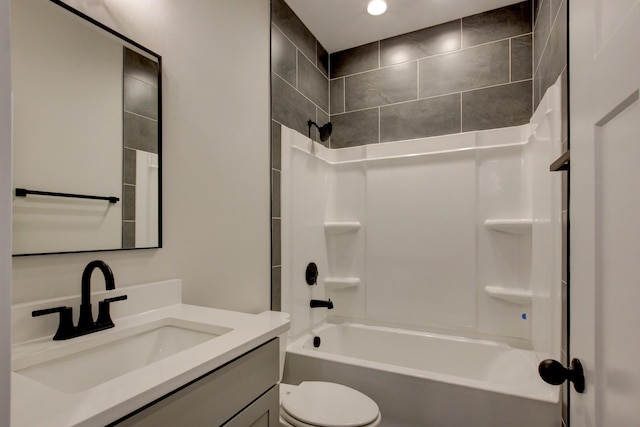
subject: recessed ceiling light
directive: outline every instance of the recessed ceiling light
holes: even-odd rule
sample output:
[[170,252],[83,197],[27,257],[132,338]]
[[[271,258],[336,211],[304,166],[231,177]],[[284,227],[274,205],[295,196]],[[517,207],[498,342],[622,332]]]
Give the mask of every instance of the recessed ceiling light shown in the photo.
[[369,2],[367,9],[368,13],[372,15],[379,15],[385,12],[387,8],[387,3],[383,0],[373,0]]

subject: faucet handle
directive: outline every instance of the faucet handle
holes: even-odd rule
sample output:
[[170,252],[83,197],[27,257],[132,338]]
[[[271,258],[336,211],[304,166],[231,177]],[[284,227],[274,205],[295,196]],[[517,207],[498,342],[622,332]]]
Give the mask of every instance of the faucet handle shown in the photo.
[[71,338],[75,335],[75,328],[73,324],[72,311],[71,307],[62,306],[58,307],[32,311],[32,317],[36,317],[56,313],[60,313],[58,329],[53,337],[53,340],[63,340]]
[[127,295],[122,295],[117,297],[107,298],[99,302],[99,312],[98,317],[96,321],[96,327],[103,329],[109,328],[115,326],[111,318],[110,313],[110,303],[128,299]]

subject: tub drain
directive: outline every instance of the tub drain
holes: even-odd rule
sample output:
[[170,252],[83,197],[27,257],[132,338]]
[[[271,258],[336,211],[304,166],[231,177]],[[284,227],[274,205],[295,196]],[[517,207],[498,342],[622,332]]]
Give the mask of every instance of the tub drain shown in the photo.
[[321,338],[319,336],[315,336],[313,340],[313,345],[316,349],[317,348],[320,346],[321,342]]

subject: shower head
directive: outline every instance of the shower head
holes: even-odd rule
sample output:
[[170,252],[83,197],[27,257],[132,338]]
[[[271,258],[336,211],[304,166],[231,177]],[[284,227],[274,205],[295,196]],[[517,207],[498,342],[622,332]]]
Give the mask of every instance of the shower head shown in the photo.
[[314,126],[319,130],[320,135],[320,139],[323,143],[324,142],[331,136],[332,130],[332,123],[328,122],[324,125],[320,127],[316,123],[311,120],[308,120],[307,125],[308,123],[309,131],[309,137],[311,137],[310,133],[311,131],[311,127]]

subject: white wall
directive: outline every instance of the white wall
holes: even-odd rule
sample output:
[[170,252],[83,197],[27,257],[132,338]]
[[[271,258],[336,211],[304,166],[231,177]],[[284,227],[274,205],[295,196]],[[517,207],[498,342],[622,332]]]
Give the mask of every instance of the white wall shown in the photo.
[[0,425],[6,426],[10,424],[10,330],[11,320],[10,316],[11,298],[11,172],[11,96],[10,61],[9,0],[0,0],[0,237],[0,290]]
[[81,271],[89,260],[100,258],[112,265],[118,287],[167,278],[183,278],[184,300],[189,303],[253,312],[268,309],[270,302],[269,99],[269,0],[172,1],[168,0],[100,0],[89,2],[73,0],[70,4],[161,55],[163,71],[163,249],[15,258],[13,262],[13,283],[14,303],[79,292]]

